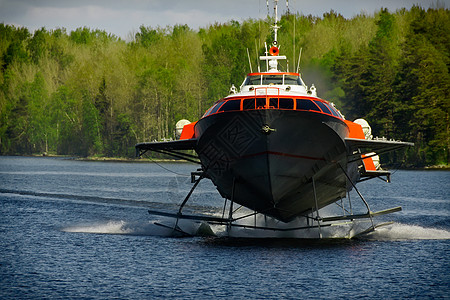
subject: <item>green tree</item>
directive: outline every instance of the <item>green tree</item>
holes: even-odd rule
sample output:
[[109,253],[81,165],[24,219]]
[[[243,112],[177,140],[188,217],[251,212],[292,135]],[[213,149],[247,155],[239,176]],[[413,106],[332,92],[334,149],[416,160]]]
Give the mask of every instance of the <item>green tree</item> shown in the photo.
[[367,80],[365,83],[366,95],[365,100],[369,102],[370,110],[366,116],[370,121],[375,132],[384,136],[392,137],[394,132],[394,110],[397,105],[393,92],[392,86],[395,79],[398,66],[398,49],[394,15],[389,13],[387,9],[382,9],[379,15],[379,20],[377,21],[378,29],[375,36],[369,44],[369,61],[367,67]]
[[397,118],[404,125],[403,130],[405,138],[412,138],[416,144],[415,151],[410,155],[415,164],[423,165],[439,163],[448,164],[449,160],[450,137],[449,124],[450,100],[449,96],[450,76],[448,70],[449,57],[445,45],[449,39],[445,37],[436,37],[435,33],[441,35],[441,31],[436,29],[434,25],[438,24],[442,25],[449,22],[449,16],[442,9],[425,11],[417,6],[411,10],[412,19],[409,30],[403,46],[403,56],[396,83],[397,98],[401,104]]

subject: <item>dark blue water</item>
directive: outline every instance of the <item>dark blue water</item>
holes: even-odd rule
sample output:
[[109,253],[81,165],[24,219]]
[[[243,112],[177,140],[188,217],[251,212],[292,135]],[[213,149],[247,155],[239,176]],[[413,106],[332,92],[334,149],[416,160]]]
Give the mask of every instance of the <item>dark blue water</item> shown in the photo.
[[[197,166],[188,164],[163,164],[164,167],[177,173],[168,172],[154,163],[83,162],[65,159],[39,158],[0,157],[0,299],[21,298],[133,299],[166,298],[190,299],[194,298],[271,299],[348,299],[352,298],[391,299],[415,298],[422,299],[450,299],[450,172],[434,171],[397,171],[393,176],[391,185],[378,180],[361,183],[359,188],[371,205],[373,211],[401,205],[404,211],[382,217],[397,222],[360,239],[324,241],[272,239],[186,238],[167,237],[164,228],[154,225],[151,217],[146,212],[148,207],[156,209],[175,209],[191,187],[189,175]],[[207,213],[221,210],[223,201],[207,181],[201,183],[187,209]]]

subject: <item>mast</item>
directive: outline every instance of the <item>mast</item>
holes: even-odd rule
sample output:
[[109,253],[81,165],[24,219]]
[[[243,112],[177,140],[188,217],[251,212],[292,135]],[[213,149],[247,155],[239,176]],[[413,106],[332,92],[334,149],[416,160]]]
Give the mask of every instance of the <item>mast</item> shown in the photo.
[[278,41],[278,37],[277,33],[280,26],[278,26],[278,9],[277,11],[278,0],[274,0],[274,12],[275,18],[274,25],[271,26],[274,32],[274,41],[272,42],[272,46],[268,52],[267,54],[267,47],[266,50],[266,55],[264,56],[260,56],[260,60],[265,60],[267,64],[267,72],[278,72],[278,60],[286,60],[286,56],[282,56],[278,55],[279,53]]
[[275,5],[274,6],[274,10],[275,20],[274,25],[270,26],[273,28],[274,32],[274,38],[273,45],[276,46],[277,46],[278,42],[277,41],[277,32],[280,27],[278,25],[278,21],[277,8],[278,0],[274,0]]

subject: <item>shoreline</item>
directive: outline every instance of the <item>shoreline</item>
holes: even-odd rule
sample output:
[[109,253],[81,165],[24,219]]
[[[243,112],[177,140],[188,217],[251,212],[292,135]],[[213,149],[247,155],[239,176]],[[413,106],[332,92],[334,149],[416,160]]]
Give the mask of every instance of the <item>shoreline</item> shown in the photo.
[[[116,157],[100,157],[94,156],[82,157],[66,155],[62,155],[46,154],[47,155],[39,154],[33,154],[31,155],[0,155],[3,156],[30,157],[56,158],[69,159],[80,161],[105,162],[121,162],[138,163],[155,162],[162,163],[166,162],[173,163],[192,163],[185,160],[180,159],[144,158],[138,158]],[[426,170],[450,171],[450,165],[431,165],[433,166],[416,167],[414,166],[397,168],[400,170],[421,170],[428,171]],[[386,168],[388,170],[395,168]]]
[[192,163],[186,160],[176,159],[150,158],[137,158],[115,157],[97,157],[93,156],[83,157],[68,155],[58,155],[48,154],[46,155],[32,154],[30,155],[0,155],[0,156],[5,157],[9,156],[10,157],[27,157],[44,158],[65,159],[78,161],[95,162],[117,162],[140,163],[150,163],[154,162],[161,163],[167,162],[174,163]]
[[85,161],[90,162],[88,161],[97,162],[119,162],[140,163],[145,163],[149,162],[150,163],[154,162],[161,163],[167,162],[174,163],[189,163],[191,162],[185,160],[179,159],[171,159],[153,158],[155,159],[149,158],[131,158],[109,157],[75,157],[72,159],[79,161]]

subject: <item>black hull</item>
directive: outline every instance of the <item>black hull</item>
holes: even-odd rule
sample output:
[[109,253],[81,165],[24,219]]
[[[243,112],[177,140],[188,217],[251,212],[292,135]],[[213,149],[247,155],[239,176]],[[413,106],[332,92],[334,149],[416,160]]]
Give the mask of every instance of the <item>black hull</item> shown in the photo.
[[348,128],[342,120],[322,114],[307,111],[273,110],[264,109],[247,111],[231,112],[214,115],[199,120],[195,127],[196,135],[199,139],[196,148],[206,174],[213,182],[222,196],[251,209],[287,222],[300,215],[306,214],[316,209],[316,198],[319,209],[345,196],[347,189],[347,179],[340,166],[347,167],[347,152],[344,139],[348,134]]

